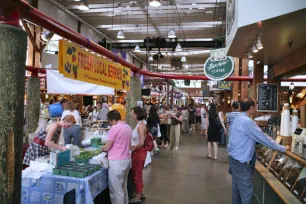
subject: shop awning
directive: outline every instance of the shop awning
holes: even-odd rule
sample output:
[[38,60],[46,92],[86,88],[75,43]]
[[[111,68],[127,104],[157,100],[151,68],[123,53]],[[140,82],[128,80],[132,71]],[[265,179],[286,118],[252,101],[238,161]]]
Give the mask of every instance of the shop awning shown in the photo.
[[71,94],[96,95],[114,95],[114,89],[109,87],[101,86],[88,83],[63,77],[58,71],[59,70],[48,70],[47,73],[47,93],[50,94]]

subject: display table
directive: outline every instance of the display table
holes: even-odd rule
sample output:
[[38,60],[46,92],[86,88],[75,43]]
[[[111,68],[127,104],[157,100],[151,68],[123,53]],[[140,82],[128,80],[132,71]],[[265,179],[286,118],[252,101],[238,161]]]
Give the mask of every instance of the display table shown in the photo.
[[30,204],[47,203],[62,204],[63,202],[64,195],[71,190],[74,189],[76,190],[76,204],[93,204],[96,196],[108,187],[108,169],[101,169],[101,170],[83,179],[70,177],[53,175],[52,173],[48,173],[44,174],[41,178],[36,180],[34,179],[26,178],[22,179],[22,190],[21,203],[25,204],[32,203]]
[[267,169],[261,163],[257,162],[255,168],[256,172],[255,170],[253,178],[254,188],[254,195],[255,199],[254,200],[256,204],[261,204],[265,203],[270,204],[278,203],[293,204],[297,204],[301,203],[276,177]]

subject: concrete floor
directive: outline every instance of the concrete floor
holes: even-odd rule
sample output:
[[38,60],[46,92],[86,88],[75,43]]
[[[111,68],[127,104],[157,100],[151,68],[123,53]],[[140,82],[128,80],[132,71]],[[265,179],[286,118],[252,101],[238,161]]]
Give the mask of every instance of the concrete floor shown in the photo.
[[219,148],[219,155],[218,161],[206,158],[207,154],[207,143],[204,137],[197,132],[193,135],[181,135],[179,151],[162,149],[158,156],[153,156],[152,162],[144,171],[144,176],[146,199],[143,203],[148,204],[226,204],[231,203],[231,176],[227,173],[229,165],[227,152],[225,148]]

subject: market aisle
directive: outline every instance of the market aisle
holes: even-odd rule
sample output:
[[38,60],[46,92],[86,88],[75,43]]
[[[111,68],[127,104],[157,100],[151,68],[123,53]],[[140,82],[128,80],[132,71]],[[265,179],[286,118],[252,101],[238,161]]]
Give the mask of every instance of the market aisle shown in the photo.
[[181,135],[181,145],[180,150],[176,152],[172,150],[162,150],[159,156],[154,156],[153,163],[144,170],[145,190],[147,198],[144,204],[224,204],[228,204],[231,200],[231,176],[227,173],[229,165],[227,153],[225,148],[219,148],[219,158],[217,162],[213,160],[206,158],[207,152],[207,143],[203,136],[200,136],[198,131],[195,136],[187,135]]

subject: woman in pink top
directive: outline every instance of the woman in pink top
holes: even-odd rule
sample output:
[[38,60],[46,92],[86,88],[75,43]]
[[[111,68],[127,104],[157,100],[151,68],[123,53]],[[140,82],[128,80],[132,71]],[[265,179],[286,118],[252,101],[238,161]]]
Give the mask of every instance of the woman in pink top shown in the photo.
[[111,203],[114,204],[128,204],[128,197],[127,186],[128,174],[131,167],[130,152],[131,146],[132,130],[130,126],[125,122],[121,120],[121,115],[117,110],[113,110],[108,113],[107,117],[109,122],[112,126],[109,132],[107,143],[102,147],[102,151],[108,152],[109,166],[108,175],[108,179],[110,195]]

